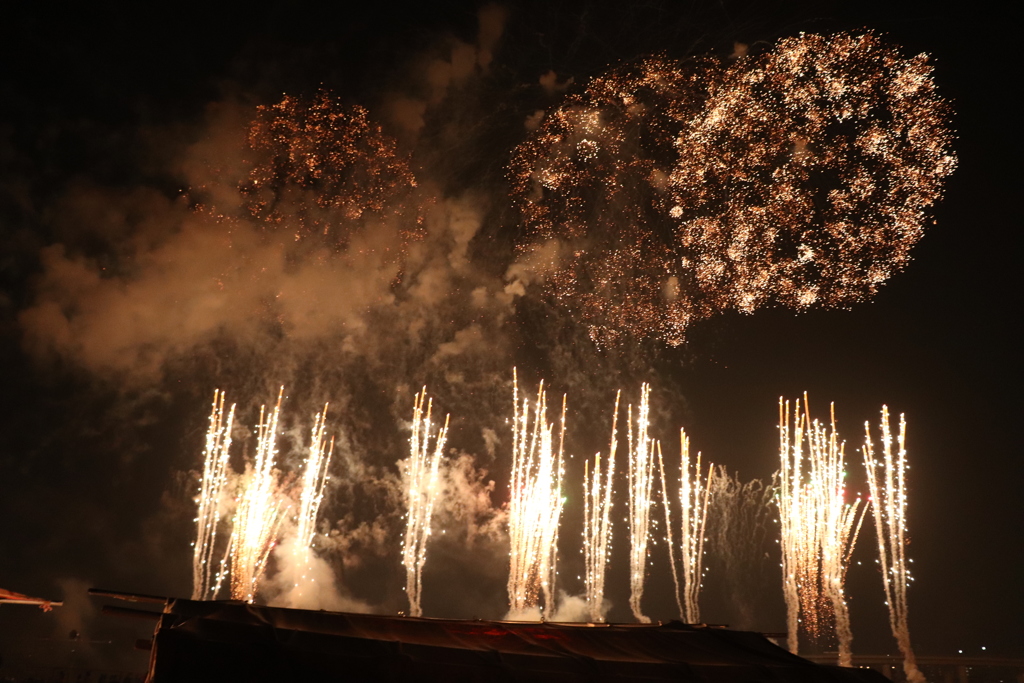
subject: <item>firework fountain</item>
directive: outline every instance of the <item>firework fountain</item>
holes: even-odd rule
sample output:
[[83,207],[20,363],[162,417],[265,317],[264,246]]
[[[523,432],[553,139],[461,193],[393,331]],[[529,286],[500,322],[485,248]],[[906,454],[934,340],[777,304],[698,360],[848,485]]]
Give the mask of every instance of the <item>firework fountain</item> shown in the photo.
[[204,466],[197,500],[198,508],[196,520],[197,535],[193,545],[193,600],[208,599],[214,597],[218,591],[224,574],[226,555],[221,561],[216,575],[212,574],[218,527],[223,516],[222,507],[229,471],[229,454],[235,409],[233,403],[225,416],[225,395],[215,389],[204,451]]
[[779,476],[778,506],[782,531],[781,539],[784,593],[787,607],[787,642],[792,653],[798,651],[798,632],[800,621],[814,639],[822,634],[829,620],[833,620],[839,645],[839,660],[842,665],[850,665],[852,634],[843,586],[850,558],[863,518],[864,509],[859,498],[850,503],[845,500],[845,460],[835,423],[834,407],[829,427],[810,419],[807,395],[802,402],[795,400],[790,420],[790,401],[779,400],[779,419],[781,469]]
[[556,449],[553,437],[555,424],[547,422],[546,393],[541,380],[531,420],[529,400],[524,397],[520,405],[517,375],[513,372],[513,458],[509,513],[510,566],[508,582],[509,610],[511,618],[523,618],[539,610],[541,615],[554,611],[558,530],[564,500],[562,496],[563,458],[566,401],[563,395],[560,433]]
[[651,619],[642,613],[641,604],[645,581],[652,500],[651,496],[654,470],[654,440],[648,436],[649,420],[649,402],[650,386],[644,382],[641,388],[641,397],[637,413],[634,434],[633,405],[627,408],[629,457],[628,461],[630,552],[630,608],[635,618],[642,623],[649,623]]
[[401,465],[405,481],[406,529],[402,551],[402,560],[406,574],[406,588],[411,616],[421,616],[422,570],[426,557],[427,544],[431,534],[431,520],[438,489],[439,468],[446,444],[449,419],[447,415],[443,426],[433,438],[433,446],[431,450],[431,423],[432,399],[428,398],[425,386],[415,399],[410,444],[410,457]]
[[295,518],[296,528],[295,535],[292,541],[291,550],[298,574],[295,582],[293,599],[303,600],[307,581],[312,580],[310,569],[318,514],[324,495],[324,489],[329,478],[327,474],[334,448],[334,439],[325,440],[326,417],[329,405],[325,404],[323,411],[315,416],[311,432],[311,439],[304,465],[299,496],[299,510]]
[[904,659],[904,669],[907,679],[912,683],[924,683],[925,677],[917,666],[909,635],[907,597],[907,585],[912,579],[907,568],[906,547],[906,472],[907,468],[905,443],[906,431],[906,420],[901,414],[896,455],[892,451],[892,439],[887,406],[882,406],[880,426],[882,447],[882,461],[876,460],[869,424],[865,422],[864,463],[867,471],[872,511],[875,523],[879,555],[891,629]]
[[679,563],[683,576],[682,585],[679,580],[674,541],[674,528],[671,518],[672,499],[668,491],[660,443],[657,448],[662,497],[666,523],[666,537],[680,618],[689,623],[700,623],[700,615],[698,599],[703,576],[703,563],[705,532],[711,489],[711,477],[714,466],[709,463],[707,477],[701,477],[701,456],[699,452],[691,469],[688,437],[681,428],[680,433],[681,449],[679,502],[680,506]]
[[621,390],[616,396],[609,451],[605,464],[602,468],[601,453],[596,453],[591,471],[590,461],[585,463],[584,487],[584,521],[585,591],[588,614],[592,622],[604,622],[603,609],[606,571],[609,558],[612,529],[610,516],[613,505],[612,499],[617,443],[617,421],[621,395]]

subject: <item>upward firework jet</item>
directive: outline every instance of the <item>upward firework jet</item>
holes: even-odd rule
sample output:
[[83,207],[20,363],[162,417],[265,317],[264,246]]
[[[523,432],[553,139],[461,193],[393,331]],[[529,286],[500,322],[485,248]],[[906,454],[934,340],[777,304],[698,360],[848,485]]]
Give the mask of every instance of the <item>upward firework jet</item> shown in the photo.
[[233,403],[225,416],[225,395],[215,389],[206,440],[203,471],[198,498],[198,510],[196,519],[197,535],[193,547],[193,600],[210,599],[215,597],[220,587],[220,581],[223,577],[225,560],[221,561],[216,575],[212,574],[217,536],[217,529],[222,517],[222,507],[229,471],[229,453],[235,408]]
[[872,34],[802,35],[782,40],[765,53],[724,63],[710,58],[683,63],[652,56],[601,75],[546,116],[536,133],[516,150],[509,169],[514,193],[531,237],[523,252],[550,241],[561,246],[546,284],[548,293],[589,325],[593,339],[612,343],[626,334],[680,344],[690,323],[732,308],[748,313],[773,302],[799,308],[843,305],[872,296],[887,279],[906,265],[910,248],[920,239],[929,209],[941,195],[943,181],[955,168],[946,102],[936,94],[926,54],[907,59]]
[[834,407],[829,428],[810,417],[807,396],[802,403],[795,401],[791,423],[789,417],[789,402],[780,399],[780,454],[782,463],[778,502],[782,531],[783,579],[788,618],[788,643],[792,653],[798,651],[798,618],[802,615],[804,625],[813,637],[819,637],[829,619],[834,619],[841,664],[850,666],[852,634],[843,587],[850,557],[863,519],[863,508],[859,498],[850,503],[845,500],[845,459],[835,424]]
[[585,463],[584,492],[584,519],[585,589],[588,612],[591,622],[604,622],[603,610],[605,575],[609,558],[612,529],[610,517],[612,506],[613,483],[617,445],[617,422],[621,392],[616,397],[609,451],[604,468],[599,453],[595,456],[592,469],[589,462]]
[[680,530],[679,557],[683,575],[682,587],[679,581],[673,537],[674,529],[671,518],[672,501],[667,486],[660,442],[657,447],[658,460],[662,491],[662,498],[666,519],[666,536],[680,617],[687,623],[700,623],[700,616],[698,600],[703,577],[703,551],[708,508],[711,491],[710,481],[714,465],[709,463],[707,477],[701,476],[701,457],[699,452],[692,467],[689,449],[689,440],[684,431],[680,429],[681,447],[680,480],[679,500],[680,504]]
[[654,440],[648,437],[649,419],[649,400],[650,386],[644,382],[641,388],[641,400],[637,411],[636,426],[634,435],[633,406],[628,407],[628,435],[629,451],[628,468],[629,492],[630,562],[630,607],[635,618],[642,623],[650,623],[650,618],[643,614],[641,605],[645,581],[652,499],[651,495],[654,471]]
[[904,671],[910,683],[924,683],[924,676],[917,666],[909,635],[907,598],[906,594],[908,581],[912,580],[906,565],[906,471],[907,467],[905,446],[906,426],[904,415],[900,416],[897,454],[893,454],[888,409],[883,405],[881,415],[882,462],[876,460],[869,424],[865,422],[865,442],[863,452],[871,498],[871,506],[875,523],[883,581],[889,613],[890,625],[904,659]]
[[334,446],[333,436],[329,441],[325,439],[326,418],[328,407],[325,403],[323,411],[315,416],[311,434],[311,441],[304,466],[299,497],[299,508],[296,518],[296,531],[292,550],[297,567],[301,573],[297,577],[302,583],[296,582],[294,599],[302,599],[305,582],[310,579],[309,573],[313,543],[316,530],[316,523],[328,476],[327,474]]
[[448,420],[447,415],[444,425],[433,438],[434,448],[430,448],[432,426],[431,419],[432,399],[428,398],[425,386],[415,399],[409,457],[403,464],[403,473],[406,485],[405,498],[407,508],[406,529],[402,552],[403,562],[406,572],[406,592],[409,600],[411,616],[421,616],[422,569],[425,562],[427,543],[431,534],[431,521],[434,504],[438,490],[438,473],[447,438]]
[[250,470],[246,475],[243,491],[239,499],[233,523],[231,542],[231,593],[232,599],[250,602],[254,600],[260,582],[266,570],[269,556],[277,542],[277,533],[284,515],[283,503],[279,494],[279,484],[276,468],[278,423],[283,392],[282,386],[275,408],[267,416],[265,406],[261,407],[256,456]]
[[508,590],[511,617],[523,616],[539,608],[543,598],[543,612],[553,612],[554,604],[559,519],[564,501],[561,492],[563,473],[563,447],[565,428],[565,397],[562,404],[561,428],[556,450],[553,438],[554,423],[547,423],[546,394],[541,381],[531,421],[529,399],[519,402],[517,376],[514,371],[513,460],[509,510],[510,565]]

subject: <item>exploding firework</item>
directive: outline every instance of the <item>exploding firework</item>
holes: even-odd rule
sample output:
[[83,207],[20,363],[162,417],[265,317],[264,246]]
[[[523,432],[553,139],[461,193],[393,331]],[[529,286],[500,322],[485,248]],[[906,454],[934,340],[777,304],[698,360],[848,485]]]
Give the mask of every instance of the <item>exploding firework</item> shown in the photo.
[[448,416],[446,416],[444,425],[433,438],[434,448],[430,449],[432,399],[428,398],[425,386],[415,399],[410,444],[410,457],[402,464],[405,481],[406,529],[402,551],[403,564],[406,572],[406,591],[409,602],[411,616],[421,616],[422,569],[426,558],[426,547],[431,534],[431,520],[438,487],[438,473],[447,437],[448,425]]
[[633,406],[627,408],[629,457],[628,461],[630,552],[630,607],[635,619],[642,623],[649,623],[651,619],[642,613],[641,605],[645,582],[652,500],[651,494],[654,476],[654,440],[648,436],[649,420],[649,402],[650,386],[644,382],[641,388],[641,397],[638,409],[634,435]]
[[883,461],[876,460],[869,424],[865,423],[864,461],[868,476],[872,512],[875,522],[880,562],[891,628],[904,659],[904,669],[907,679],[912,683],[924,683],[925,679],[917,664],[910,640],[908,623],[907,586],[912,579],[907,568],[906,547],[906,471],[907,467],[905,441],[906,423],[904,416],[900,416],[897,454],[893,454],[888,409],[883,405],[880,423]]
[[219,590],[225,567],[226,557],[222,559],[216,575],[212,574],[217,543],[217,530],[223,514],[222,507],[229,471],[229,454],[235,409],[234,403],[225,415],[225,396],[220,390],[215,390],[206,438],[203,471],[197,501],[198,508],[196,522],[197,535],[193,547],[193,600],[214,598]]
[[521,617],[539,609],[543,599],[543,611],[550,613],[554,609],[557,551],[559,523],[564,500],[561,493],[563,473],[563,447],[565,428],[565,396],[562,403],[561,427],[557,447],[553,440],[554,424],[547,422],[546,391],[540,382],[531,422],[528,398],[519,403],[517,375],[513,373],[513,461],[509,511],[510,564],[508,587],[510,616]]
[[679,564],[682,568],[683,582],[679,582],[674,539],[674,527],[671,520],[672,499],[668,491],[660,443],[657,447],[663,506],[666,520],[666,536],[672,573],[676,591],[676,599],[681,619],[688,623],[700,623],[700,613],[698,600],[703,578],[703,562],[705,534],[709,501],[711,493],[711,477],[714,466],[709,463],[707,477],[701,477],[701,457],[699,452],[692,467],[689,449],[689,440],[684,430],[680,430],[681,452],[679,501],[680,513]]
[[234,518],[231,540],[231,599],[252,602],[265,572],[270,554],[278,542],[277,533],[284,516],[284,509],[276,467],[278,423],[283,392],[282,386],[274,409],[267,414],[265,405],[261,407],[259,424],[257,430],[257,446],[255,459],[246,475]]
[[612,342],[626,334],[679,344],[693,321],[733,308],[749,313],[773,301],[795,307],[844,305],[870,296],[894,273],[904,267],[947,177],[955,167],[947,104],[936,93],[926,55],[906,59],[873,35],[806,35],[784,39],[764,55],[740,58],[728,65],[709,60],[681,63],[653,57],[601,76],[550,114],[532,138],[519,147],[510,166],[514,197],[522,212],[529,237],[523,251],[554,240],[560,247],[547,282],[548,292],[588,324],[595,341]]
[[789,415],[789,401],[780,400],[779,417],[781,470],[779,476],[778,505],[782,530],[783,582],[787,608],[787,641],[791,652],[798,652],[798,630],[800,618],[812,637],[820,637],[829,619],[834,620],[841,664],[850,666],[852,634],[843,586],[851,554],[862,523],[864,510],[859,498],[847,504],[845,488],[845,458],[836,427],[833,406],[831,422],[828,427],[809,417],[808,399],[805,395],[803,403],[795,401],[791,421]]
[[616,395],[608,457],[603,468],[600,453],[596,453],[591,471],[590,461],[585,463],[584,486],[584,522],[585,590],[588,613],[592,622],[604,622],[603,610],[606,570],[609,559],[612,530],[611,519],[613,484],[617,443],[617,422],[621,392]]

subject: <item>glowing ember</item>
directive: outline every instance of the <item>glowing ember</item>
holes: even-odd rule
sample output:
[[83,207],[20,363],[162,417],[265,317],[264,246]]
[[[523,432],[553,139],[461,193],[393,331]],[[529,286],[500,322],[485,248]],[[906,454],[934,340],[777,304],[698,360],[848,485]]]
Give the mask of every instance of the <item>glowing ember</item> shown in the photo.
[[431,518],[437,493],[439,468],[447,438],[448,420],[447,414],[444,425],[434,437],[434,448],[430,449],[432,399],[428,399],[425,386],[415,399],[410,444],[410,457],[401,464],[405,481],[406,530],[402,551],[403,564],[406,572],[406,591],[409,602],[411,616],[421,616],[422,570],[426,557],[426,548],[431,532]]
[[740,58],[726,66],[708,59],[684,64],[657,56],[607,72],[546,116],[535,135],[518,147],[510,167],[513,192],[531,236],[523,252],[553,241],[559,246],[546,287],[551,295],[589,325],[594,340],[613,343],[625,334],[681,343],[691,322],[731,308],[750,312],[773,301],[797,308],[844,305],[873,295],[888,278],[907,264],[911,247],[920,239],[929,208],[940,198],[943,180],[955,167],[945,101],[937,95],[925,54],[906,59],[873,35],[803,35],[782,40],[764,55]]
[[612,528],[610,521],[617,442],[617,422],[621,392],[617,392],[609,450],[606,465],[602,468],[601,453],[596,453],[591,470],[590,462],[585,462],[584,487],[584,521],[585,593],[588,612],[591,622],[604,622],[603,610],[606,570],[609,559]]
[[509,513],[510,563],[508,586],[510,613],[513,618],[528,615],[539,609],[549,613],[554,610],[554,602],[559,521],[564,501],[561,494],[563,471],[563,447],[565,428],[565,396],[562,405],[561,430],[556,451],[553,440],[554,423],[547,423],[546,394],[541,380],[531,422],[529,401],[525,398],[519,403],[517,375],[514,370],[513,460]]
[[925,677],[916,665],[916,658],[911,646],[908,623],[907,586],[912,579],[907,568],[906,547],[906,473],[907,467],[905,442],[906,432],[906,420],[901,414],[897,454],[893,455],[888,409],[883,405],[880,423],[883,461],[876,461],[869,423],[865,423],[864,461],[868,476],[872,512],[875,522],[881,568],[891,629],[904,659],[904,671],[910,683],[924,683]]

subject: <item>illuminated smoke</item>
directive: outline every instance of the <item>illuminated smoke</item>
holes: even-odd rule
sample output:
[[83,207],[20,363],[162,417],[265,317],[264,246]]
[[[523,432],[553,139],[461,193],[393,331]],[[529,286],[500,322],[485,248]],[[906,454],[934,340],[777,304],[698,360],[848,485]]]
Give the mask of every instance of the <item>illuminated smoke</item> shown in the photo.
[[432,425],[431,421],[432,399],[428,398],[425,386],[415,399],[410,444],[410,457],[401,464],[405,481],[406,529],[402,551],[402,557],[406,575],[406,591],[409,602],[411,616],[421,616],[422,570],[426,557],[427,544],[431,535],[431,520],[439,486],[439,469],[447,439],[448,415],[443,426],[433,438],[434,448],[430,449]]
[[654,470],[654,440],[648,437],[650,385],[644,383],[641,388],[641,397],[638,409],[634,435],[633,406],[627,408],[629,456],[628,461],[630,547],[630,607],[634,617],[641,623],[650,623],[650,618],[643,614],[641,605],[645,581],[652,500],[651,496]]
[[714,465],[709,463],[707,477],[701,477],[701,457],[699,452],[691,469],[688,436],[680,429],[681,451],[679,502],[680,507],[679,564],[682,568],[683,582],[679,582],[674,539],[674,528],[671,518],[672,499],[667,486],[660,442],[657,446],[658,460],[661,483],[662,499],[666,520],[666,537],[680,618],[687,623],[700,623],[699,595],[703,579],[703,563],[705,532],[711,488],[710,484]]
[[513,460],[509,510],[510,567],[508,580],[509,616],[514,619],[535,615],[552,614],[555,609],[554,603],[559,522],[564,501],[561,491],[563,474],[563,447],[565,428],[566,402],[563,396],[560,434],[556,450],[553,438],[554,423],[547,423],[546,394],[541,380],[533,412],[533,419],[531,423],[529,402],[526,397],[519,403],[517,375],[513,372]]
[[608,455],[603,466],[600,453],[595,454],[592,467],[590,461],[585,462],[584,479],[584,531],[583,535],[585,562],[585,596],[587,613],[591,622],[604,622],[604,610],[605,576],[609,559],[612,531],[611,518],[613,485],[617,444],[617,422],[621,392],[616,395],[611,436]]
[[871,508],[875,523],[880,562],[891,629],[904,659],[904,671],[910,683],[924,683],[925,677],[917,666],[910,640],[908,622],[907,587],[912,578],[907,568],[906,547],[906,473],[907,467],[905,442],[907,422],[901,413],[897,454],[893,455],[888,408],[882,406],[880,423],[883,460],[876,460],[869,424],[865,422],[865,439],[863,453],[871,499]]
[[714,552],[708,559],[713,568],[713,574],[717,580],[714,584],[724,592],[738,616],[731,622],[736,628],[749,629],[756,625],[755,605],[763,589],[759,583],[765,568],[765,543],[769,533],[769,515],[774,508],[775,486],[756,479],[743,483],[737,474],[731,475],[723,465],[713,470],[710,482],[711,491],[707,535]]
[[284,507],[276,468],[278,423],[283,392],[283,386],[273,409],[268,416],[265,406],[261,406],[260,419],[257,431],[257,447],[254,461],[243,478],[243,486],[233,521],[231,544],[231,598],[252,603],[267,567],[267,561],[278,540],[277,533],[284,516]]
[[215,389],[206,439],[203,470],[197,502],[198,508],[196,519],[196,539],[193,545],[193,583],[192,600],[213,599],[219,590],[220,582],[224,575],[226,555],[221,561],[216,574],[212,574],[215,562],[214,554],[217,546],[217,530],[223,515],[222,507],[229,473],[229,453],[235,408],[233,403],[225,416],[225,395]]
[[950,108],[936,93],[926,54],[908,58],[870,34],[788,37],[762,55],[738,58],[728,65],[708,59],[684,63],[653,56],[594,78],[583,92],[566,98],[516,150],[510,168],[514,196],[530,235],[519,249],[531,253],[554,241],[562,246],[551,260],[547,292],[589,326],[593,339],[609,344],[627,335],[681,344],[690,323],[733,308],[748,313],[773,302],[799,308],[845,305],[872,296],[891,275],[903,268],[956,161],[950,147],[953,136],[945,124]]
[[852,634],[844,591],[844,584],[851,554],[863,520],[864,509],[859,498],[850,503],[846,503],[844,451],[837,432],[833,407],[829,427],[810,419],[807,395],[802,402],[793,402],[792,420],[789,413],[790,401],[779,400],[780,460],[778,503],[780,517],[784,591],[787,608],[787,642],[792,653],[798,652],[798,628],[801,621],[813,638],[819,637],[825,629],[827,620],[834,620],[841,665],[850,666]]

